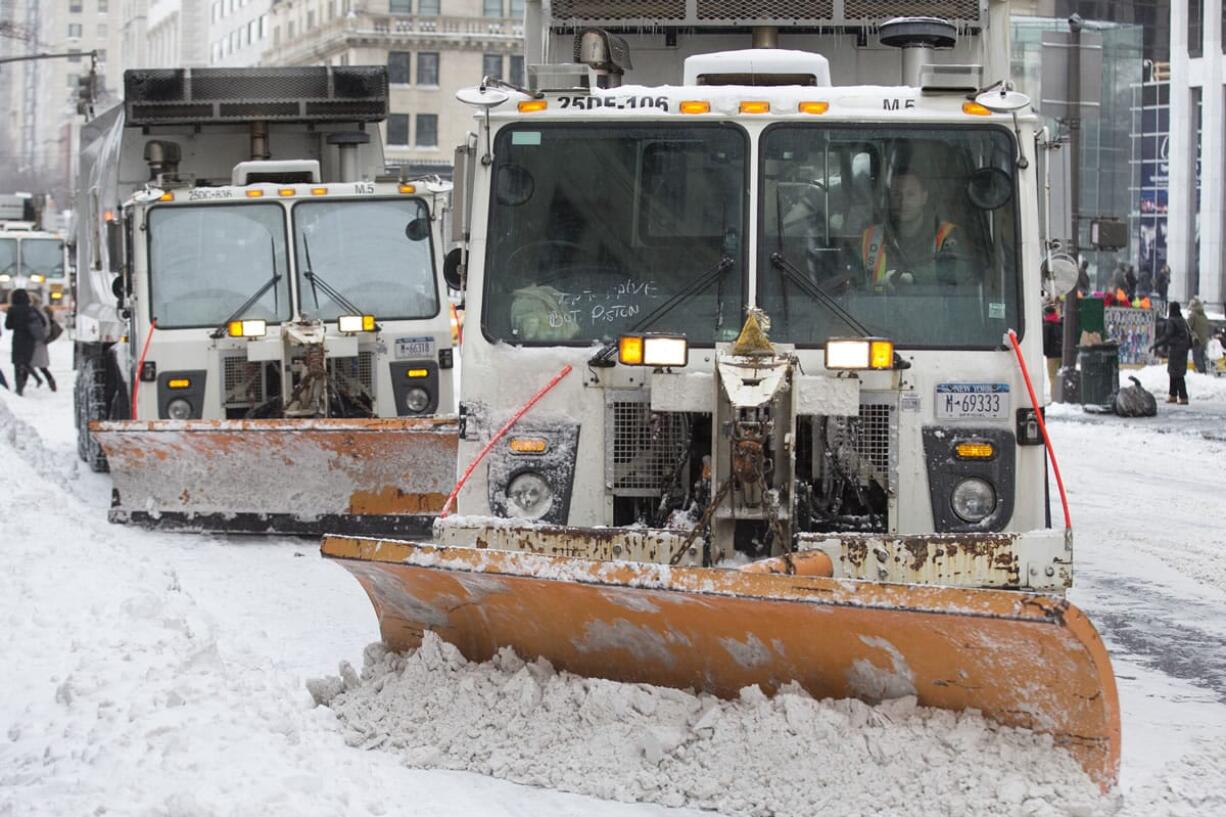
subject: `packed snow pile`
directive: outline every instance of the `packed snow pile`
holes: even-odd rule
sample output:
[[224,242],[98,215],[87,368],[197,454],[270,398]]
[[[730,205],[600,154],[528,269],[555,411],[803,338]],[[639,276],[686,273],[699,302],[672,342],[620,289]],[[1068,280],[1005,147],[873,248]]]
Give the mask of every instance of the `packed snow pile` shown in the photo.
[[[1186,379],[1189,399],[1192,403],[1212,401],[1220,403],[1226,401],[1226,377],[1218,377],[1212,374],[1202,374],[1189,370]],[[1163,400],[1168,393],[1169,385],[1169,375],[1165,364],[1147,366],[1137,370],[1121,369],[1121,386],[1129,385],[1129,376],[1136,376],[1145,388]]]
[[340,676],[314,679],[307,684],[316,701],[330,706],[342,723],[349,745],[397,752],[409,766],[474,771],[518,782],[623,801],[694,807],[741,815],[935,815],[1065,815],[1084,817],[1114,814],[1117,802],[1103,798],[1068,753],[1053,747],[1050,737],[994,724],[975,714],[917,707],[913,695],[871,706],[856,700],[817,701],[793,685],[771,699],[751,686],[735,702],[664,688],[585,678],[557,672],[545,661],[526,663],[505,648],[489,663],[470,663],[452,646],[428,631],[420,649],[407,654],[390,653],[379,643],[367,647],[362,675],[343,663]]

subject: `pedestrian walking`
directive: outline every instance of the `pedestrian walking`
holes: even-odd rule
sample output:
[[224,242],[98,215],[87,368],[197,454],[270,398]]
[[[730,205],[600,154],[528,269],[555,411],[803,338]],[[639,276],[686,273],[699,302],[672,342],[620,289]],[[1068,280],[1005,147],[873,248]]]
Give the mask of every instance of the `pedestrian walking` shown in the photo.
[[1192,353],[1195,371],[1203,374],[1207,373],[1207,367],[1206,348],[1211,336],[1211,326],[1206,314],[1202,303],[1196,296],[1189,301],[1188,316],[1187,320],[1193,339]]
[[1129,303],[1136,297],[1138,280],[1134,265],[1129,264],[1124,275],[1125,290]]
[[[0,370],[0,386],[7,390],[10,388],[7,380],[2,370]],[[0,332],[0,336],[2,336],[3,332]]]
[[[13,290],[9,297],[9,311],[4,320],[5,328],[12,331],[13,390],[20,396],[26,389],[26,385],[37,368],[41,369],[51,388],[55,391],[55,381],[50,372],[50,362],[47,355],[47,320],[36,306],[29,302],[29,293],[24,290]],[[38,346],[42,344],[42,351],[38,352]]]
[[[51,332],[52,324],[57,324],[46,308],[40,309],[37,304],[31,304],[34,317],[42,324],[41,332],[36,329],[33,333],[35,337],[34,349],[30,361],[31,376],[35,379],[39,386],[45,381],[52,392],[57,391],[57,384],[50,371],[49,353],[47,345],[53,338]],[[37,375],[41,371],[42,379]],[[58,331],[55,336],[58,337]]]
[[1161,334],[1150,347],[1151,352],[1164,347],[1168,357],[1169,395],[1166,403],[1189,404],[1186,386],[1187,360],[1189,351],[1192,345],[1192,334],[1187,322],[1183,317],[1178,302],[1171,302],[1168,307],[1168,317],[1162,326]]
[[1160,299],[1164,301],[1168,299],[1168,290],[1171,279],[1171,271],[1169,265],[1163,264],[1159,271],[1158,275],[1155,282],[1155,289]]
[[1054,390],[1062,358],[1063,330],[1063,321],[1054,303],[1044,306],[1043,325],[1043,352],[1046,362],[1049,382]]

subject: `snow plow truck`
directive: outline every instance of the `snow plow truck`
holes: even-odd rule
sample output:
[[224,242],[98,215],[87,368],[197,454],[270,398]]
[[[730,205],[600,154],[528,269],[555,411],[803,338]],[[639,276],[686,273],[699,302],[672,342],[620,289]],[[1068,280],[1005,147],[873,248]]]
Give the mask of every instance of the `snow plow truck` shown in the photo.
[[169,528],[306,534],[330,531],[419,533],[428,530],[450,485],[456,447],[451,320],[437,243],[450,187],[436,180],[409,180],[386,172],[377,124],[387,116],[387,71],[381,67],[311,67],[303,68],[133,70],[125,73],[125,103],[84,126],[76,304],[77,414],[79,453],[96,471],[109,469],[114,484],[110,520]]
[[[409,650],[431,629],[473,660],[487,660],[504,645],[578,674],[708,691],[729,697],[753,683],[770,692],[795,681],[818,697],[885,699],[914,694],[922,706],[978,710],[1005,724],[1049,733],[1104,789],[1116,781],[1120,747],[1119,703],[1107,651],[1090,621],[1064,597],[1073,579],[1072,524],[1051,521],[1042,397],[1027,373],[1041,370],[1042,235],[1036,117],[1026,98],[969,62],[1006,20],[1001,4],[954,3],[961,20],[861,17],[892,3],[815,5],[826,16],[779,29],[754,3],[666,3],[673,17],[642,19],[636,4],[528,4],[528,33],[543,13],[527,89],[491,81],[457,95],[474,109],[475,130],[457,153],[455,218],[464,245],[468,323],[461,390],[457,514],[443,513],[429,542],[325,536],[321,552],[354,574],[372,600],[385,643]],[[834,85],[823,49],[843,54],[842,70],[862,84]]]

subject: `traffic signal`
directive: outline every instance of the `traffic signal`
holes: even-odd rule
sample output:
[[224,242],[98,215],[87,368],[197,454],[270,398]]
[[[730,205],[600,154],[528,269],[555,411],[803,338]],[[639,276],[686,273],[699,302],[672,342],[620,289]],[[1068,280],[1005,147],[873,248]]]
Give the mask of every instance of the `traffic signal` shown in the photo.
[[77,114],[85,116],[92,116],[93,103],[95,95],[97,75],[92,68],[89,72],[81,75],[77,79]]

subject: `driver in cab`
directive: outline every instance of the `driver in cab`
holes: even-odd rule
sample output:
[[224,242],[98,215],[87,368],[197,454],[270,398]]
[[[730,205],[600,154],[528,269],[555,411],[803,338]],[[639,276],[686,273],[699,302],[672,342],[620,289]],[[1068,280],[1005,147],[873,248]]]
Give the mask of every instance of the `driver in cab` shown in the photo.
[[962,232],[956,224],[943,220],[929,204],[929,192],[926,182],[914,171],[904,168],[893,175],[889,189],[889,213],[887,221],[870,225],[862,233],[859,250],[867,288],[878,293],[889,293],[912,285],[957,284],[960,278],[957,267]]

